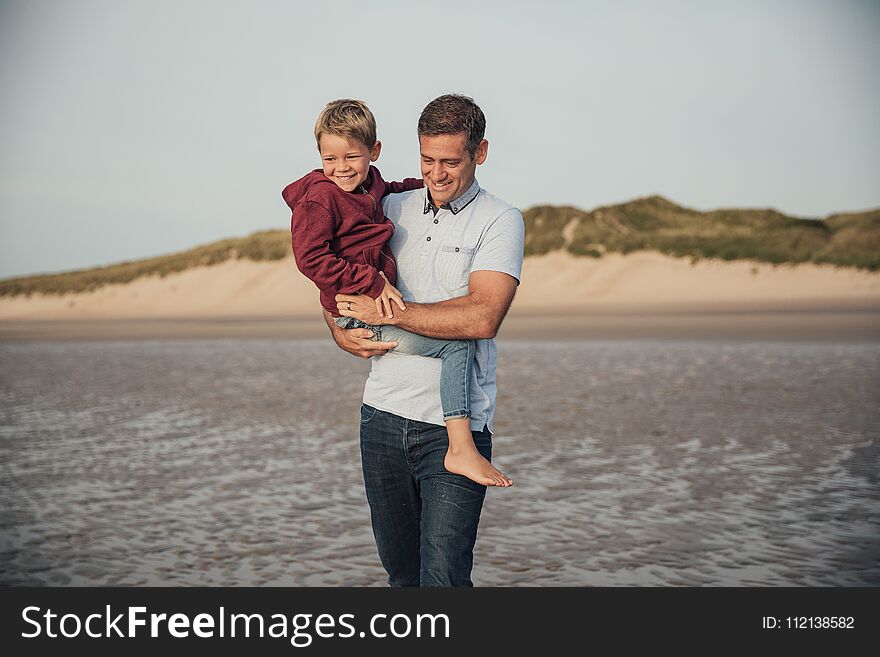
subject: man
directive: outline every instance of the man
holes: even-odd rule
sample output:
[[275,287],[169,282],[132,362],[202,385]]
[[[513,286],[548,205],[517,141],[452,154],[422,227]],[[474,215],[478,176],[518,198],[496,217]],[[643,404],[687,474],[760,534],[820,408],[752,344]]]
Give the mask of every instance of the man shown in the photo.
[[[488,142],[484,138],[485,116],[471,98],[445,94],[427,105],[420,116],[418,128],[424,189],[386,196],[383,202],[385,214],[396,226],[390,244],[398,266],[397,286],[406,299],[406,309],[381,318],[372,299],[365,296],[337,295],[338,313],[374,325],[391,324],[434,338],[476,340],[475,359],[470,385],[471,428],[478,451],[490,461],[496,391],[495,378],[496,349],[494,338],[514,296],[522,267],[524,227],[520,211],[480,188],[474,172],[487,158]],[[339,347],[355,355],[373,359],[361,409],[360,443],[365,484],[377,549],[392,586],[469,586],[477,528],[486,488],[462,476],[446,471],[443,462],[448,443],[439,396],[440,359],[394,353],[395,342],[376,342],[370,329],[340,329],[325,309],[325,318]]]

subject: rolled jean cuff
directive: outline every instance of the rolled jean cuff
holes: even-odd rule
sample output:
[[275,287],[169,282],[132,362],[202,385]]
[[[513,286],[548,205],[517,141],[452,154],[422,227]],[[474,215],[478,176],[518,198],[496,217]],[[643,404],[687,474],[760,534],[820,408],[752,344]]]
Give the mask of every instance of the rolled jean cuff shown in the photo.
[[443,417],[444,421],[452,419],[458,419],[470,417],[470,412],[468,408],[459,410],[444,412]]

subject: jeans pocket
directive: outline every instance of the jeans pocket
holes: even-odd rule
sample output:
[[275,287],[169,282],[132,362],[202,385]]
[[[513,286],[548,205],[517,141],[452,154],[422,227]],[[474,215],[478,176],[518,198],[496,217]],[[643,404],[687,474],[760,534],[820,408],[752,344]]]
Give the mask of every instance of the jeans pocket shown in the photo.
[[362,404],[360,412],[360,420],[362,425],[368,424],[378,413],[378,409],[372,407],[365,404]]

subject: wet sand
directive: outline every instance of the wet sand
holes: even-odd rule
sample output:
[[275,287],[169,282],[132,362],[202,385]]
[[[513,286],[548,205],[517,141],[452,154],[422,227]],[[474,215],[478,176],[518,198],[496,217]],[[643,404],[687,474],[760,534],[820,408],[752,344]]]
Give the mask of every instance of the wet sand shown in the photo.
[[[475,554],[476,585],[735,585],[880,586],[880,346],[875,343],[649,340],[534,341],[510,339],[499,343],[495,461],[517,481],[513,489],[488,491]],[[32,585],[385,585],[373,542],[359,464],[357,426],[359,400],[369,364],[340,352],[323,337],[317,340],[224,339],[73,341],[7,341],[0,343],[0,464],[0,583]]]
[[[499,339],[529,340],[638,339],[746,341],[753,340],[776,341],[868,342],[880,340],[880,305],[840,300],[826,300],[820,303],[808,302],[729,304],[713,303],[646,306],[607,305],[566,313],[558,308],[541,311],[512,309],[499,332]],[[108,319],[0,320],[0,341],[43,340],[108,340],[233,338],[238,339],[329,339],[328,329],[318,314],[283,317],[271,316]]]

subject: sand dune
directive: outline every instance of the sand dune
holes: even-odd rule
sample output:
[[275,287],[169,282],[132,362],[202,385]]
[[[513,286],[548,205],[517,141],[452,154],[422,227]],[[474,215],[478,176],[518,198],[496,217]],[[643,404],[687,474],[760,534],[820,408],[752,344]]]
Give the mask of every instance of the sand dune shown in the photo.
[[774,266],[769,264],[747,261],[700,260],[692,263],[690,259],[666,256],[656,252],[641,252],[627,255],[607,254],[600,259],[576,257],[564,252],[557,252],[547,256],[528,258],[525,264],[522,285],[516,301],[519,310],[553,310],[570,306],[576,311],[623,310],[660,311],[670,308],[714,308],[754,306],[761,307],[832,305],[838,302],[868,306],[880,306],[880,274],[853,269],[811,264]]
[[[714,307],[762,305],[855,303],[869,307],[880,306],[880,274],[851,269],[817,265],[775,266],[753,262],[692,261],[649,252],[625,255],[609,254],[599,259],[575,257],[562,252],[526,259],[521,284],[510,314],[552,311],[556,313],[591,311],[661,310],[673,307]],[[107,286],[93,292],[61,296],[38,295],[0,299],[0,320],[244,317],[315,317],[319,312],[317,289],[288,260],[265,262],[235,260],[208,267],[200,267],[163,278],[149,277],[122,285]]]

